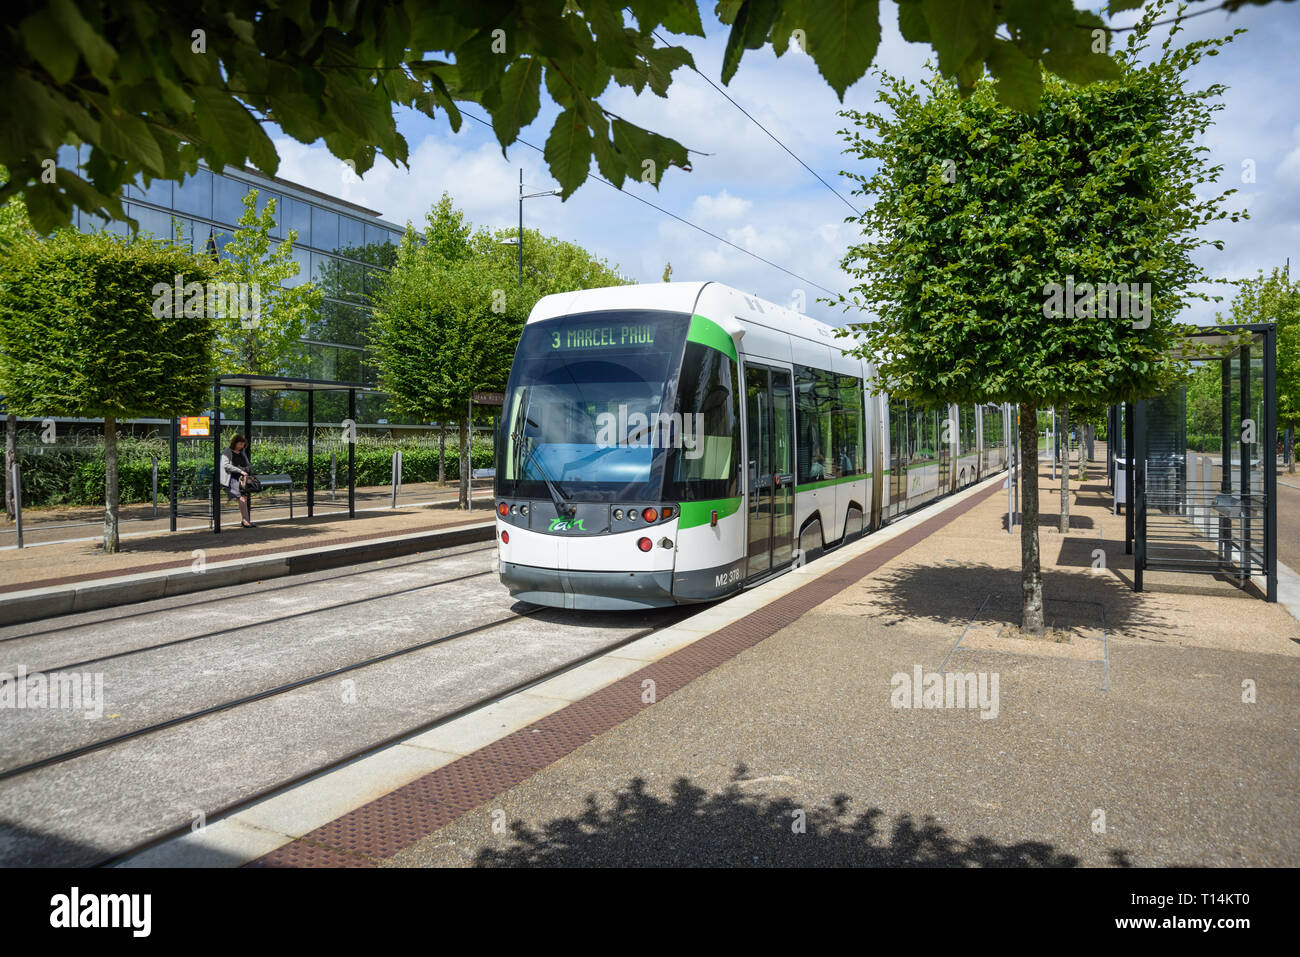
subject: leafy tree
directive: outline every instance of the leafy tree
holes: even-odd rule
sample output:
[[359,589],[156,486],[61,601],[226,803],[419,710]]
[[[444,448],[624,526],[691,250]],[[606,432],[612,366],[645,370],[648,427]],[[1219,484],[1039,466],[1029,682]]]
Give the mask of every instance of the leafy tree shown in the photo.
[[[1261,269],[1257,276],[1239,283],[1239,290],[1231,304],[1227,322],[1233,324],[1272,322],[1276,324],[1277,336],[1276,388],[1277,392],[1276,414],[1279,427],[1286,430],[1286,448],[1289,472],[1295,472],[1294,440],[1296,427],[1300,422],[1300,281],[1292,281],[1289,276],[1289,269],[1274,267],[1267,278]],[[1266,439],[1270,447],[1274,438],[1270,436]],[[1217,317],[1222,323],[1225,318],[1221,314]]]
[[[525,229],[522,301],[526,305],[525,316],[540,297],[556,293],[624,284],[631,282],[604,259],[597,259],[588,251],[575,243],[542,234],[539,230]],[[508,272],[518,288],[516,259],[517,249],[513,251],[507,241],[514,242],[518,237],[517,230],[506,228],[490,233],[481,231],[474,235],[471,245],[474,255],[491,261],[504,277]]]
[[460,422],[461,507],[468,505],[470,424],[466,416],[472,391],[503,389],[522,327],[537,300],[546,294],[627,282],[616,270],[575,244],[531,231],[526,233],[524,283],[519,283],[515,258],[501,240],[515,236],[512,230],[474,231],[446,193],[429,213],[422,243],[409,227],[391,272],[375,297],[370,340],[381,388],[390,394],[393,411],[429,422]]
[[864,240],[848,249],[842,266],[860,281],[846,304],[879,317],[851,328],[863,337],[858,353],[877,359],[883,390],[925,404],[1003,402],[1019,403],[1024,515],[1022,530],[1022,630],[1033,635],[1044,631],[1038,536],[1037,409],[1050,405],[1105,405],[1162,393],[1182,378],[1186,364],[1174,350],[1189,347],[1175,318],[1207,275],[1192,259],[1197,248],[1213,243],[1197,234],[1202,226],[1230,215],[1212,187],[1222,167],[1210,167],[1196,144],[1211,122],[1222,86],[1185,90],[1184,73],[1236,36],[1173,45],[1172,32],[1156,61],[1142,66],[1137,59],[1164,4],[1150,6],[1118,58],[1125,70],[1118,79],[1078,88],[1048,79],[1036,114],[1014,112],[996,101],[993,81],[978,81],[968,99],[938,75],[924,82],[925,92],[885,74],[879,98],[884,114],[844,113],[856,126],[843,132],[852,154],[879,166],[875,173],[853,174],[873,201],[861,218]]
[[527,313],[522,296],[509,280],[509,272],[474,254],[469,226],[446,194],[428,215],[428,230],[424,242],[417,242],[414,231],[408,227],[393,270],[375,298],[371,334],[372,353],[379,370],[379,386],[389,393],[391,407],[397,412],[431,422],[460,421],[461,506],[468,506],[469,423],[466,414],[472,391],[504,386],[516,341]]
[[[10,200],[0,205],[0,258],[16,243],[30,233],[30,226],[21,196],[16,196]],[[17,417],[6,401],[4,471],[3,482],[5,490],[5,516],[7,521],[16,521],[16,505],[11,477],[16,460],[17,426]],[[6,180],[8,174],[4,167],[0,166],[0,181]],[[0,287],[4,277],[0,276]]]
[[4,254],[0,295],[0,389],[10,410],[24,416],[103,417],[105,441],[105,496],[104,551],[118,551],[118,485],[116,423],[119,418],[181,415],[202,406],[212,382],[214,325],[202,294],[186,290],[183,309],[156,309],[160,289],[171,289],[177,273],[198,284],[209,281],[214,271],[210,261],[162,240],[131,240],[104,232],[86,234],[66,228],[44,239],[30,238],[11,244]]
[[[321,288],[310,281],[290,288],[281,284],[298,273],[300,268],[293,256],[293,244],[297,239],[297,230],[290,229],[284,241],[271,248],[270,234],[275,226],[276,199],[269,200],[260,215],[257,210],[258,190],[250,190],[243,198],[244,210],[231,240],[226,245],[216,267],[215,280],[250,292],[239,300],[244,308],[227,310],[217,317],[217,349],[220,372],[280,375],[306,329],[308,320],[321,309],[323,298]],[[256,310],[247,309],[255,300]]]
[[[411,107],[431,117],[444,110],[454,130],[463,123],[457,102],[469,102],[488,112],[503,150],[538,116],[543,92],[561,108],[546,140],[545,157],[566,198],[586,180],[593,156],[602,175],[620,187],[627,178],[657,183],[669,167],[690,168],[686,146],[611,113],[599,101],[612,84],[665,97],[677,69],[696,66],[685,48],[666,44],[658,34],[704,35],[698,8],[692,0],[633,0],[625,7],[602,0],[492,0],[269,3],[264,0],[157,0],[149,4],[105,4],[91,0],[18,0],[0,37],[0,56],[8,68],[0,78],[0,158],[15,179],[0,189],[0,201],[25,190],[34,223],[42,233],[68,221],[73,206],[122,219],[121,188],[139,177],[179,180],[204,160],[215,170],[244,164],[274,175],[280,158],[263,125],[270,121],[299,142],[323,141],[334,155],[364,174],[379,155],[406,165],[409,145],[397,129],[395,106]],[[882,17],[895,17],[905,39],[932,47],[940,70],[969,93],[986,68],[999,78],[997,96],[1016,109],[1034,110],[1042,91],[1042,68],[1076,83],[1116,77],[1119,65],[1107,53],[1111,34],[1101,18],[1062,0],[721,0],[716,13],[730,28],[720,78],[729,84],[746,50],[771,46],[778,56],[796,47],[806,52],[837,96],[865,74],[878,53]],[[53,165],[59,146],[74,140],[91,145],[87,178]],[[1140,6],[1142,0],[1110,0],[1111,13]]]

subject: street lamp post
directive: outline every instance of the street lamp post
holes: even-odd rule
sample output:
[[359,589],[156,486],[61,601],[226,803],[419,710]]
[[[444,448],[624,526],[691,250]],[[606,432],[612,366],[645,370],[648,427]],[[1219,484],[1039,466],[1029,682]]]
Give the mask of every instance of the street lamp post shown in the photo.
[[559,196],[563,194],[559,189],[528,194],[524,194],[523,169],[519,169],[519,216],[518,239],[518,282],[522,287],[523,275],[523,203],[524,199],[548,196]]

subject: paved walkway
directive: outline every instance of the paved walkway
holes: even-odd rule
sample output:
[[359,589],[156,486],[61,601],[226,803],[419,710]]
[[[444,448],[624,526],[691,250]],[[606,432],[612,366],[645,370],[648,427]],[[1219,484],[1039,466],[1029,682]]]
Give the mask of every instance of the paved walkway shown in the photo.
[[[62,506],[23,511],[24,545],[28,547],[65,542],[102,540],[103,510],[102,506]],[[169,531],[168,503],[164,498],[155,510],[152,505],[138,503],[119,506],[119,534],[124,540]],[[259,523],[306,518],[306,491],[300,487],[295,490],[291,509],[287,489],[274,487],[257,494],[254,499],[253,521]],[[398,507],[453,505],[458,496],[458,484],[453,481],[404,484],[397,498]],[[210,527],[206,501],[194,499],[178,503],[178,531],[201,530]],[[392,504],[392,486],[357,487],[354,500],[355,509],[364,512],[390,509]],[[347,486],[330,493],[330,489],[317,490],[315,500],[317,517],[336,517],[347,512]],[[0,550],[17,547],[16,525],[0,516]],[[223,496],[222,519],[224,528],[239,524],[239,513],[236,504]],[[491,480],[478,480],[474,485],[476,503],[491,500]]]
[[224,516],[221,534],[211,533],[206,524],[196,529],[168,532],[165,525],[152,533],[121,538],[121,551],[109,556],[102,551],[102,540],[84,540],[20,549],[0,549],[0,598],[6,593],[187,566],[195,560],[195,552],[200,549],[206,562],[321,548],[486,521],[491,518],[491,497],[476,494],[474,511],[469,514],[455,506],[454,498],[430,505],[358,513],[353,520],[334,510],[307,520],[300,511],[298,518],[266,521],[260,513],[254,513],[255,529],[240,528],[237,511]]
[[[1282,608],[1231,590],[1191,595],[1177,579],[1135,595],[1118,519],[1095,481],[1077,490],[1070,534],[1041,529],[1047,616],[1060,642],[1017,639],[1019,536],[1005,533],[1005,493],[996,479],[647,639],[270,800],[298,822],[274,833],[236,816],[141,855],[137,863],[255,863],[266,866],[878,864],[1071,866],[1300,865],[1300,763],[1295,746],[1300,710],[1300,624]],[[939,708],[927,693],[935,674],[973,676],[973,700]]]

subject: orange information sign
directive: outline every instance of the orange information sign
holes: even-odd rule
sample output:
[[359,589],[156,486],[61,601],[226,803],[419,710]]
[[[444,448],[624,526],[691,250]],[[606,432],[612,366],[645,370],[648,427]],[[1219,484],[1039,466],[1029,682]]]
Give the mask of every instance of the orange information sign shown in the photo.
[[206,437],[210,435],[210,416],[197,416],[180,418],[180,437]]

